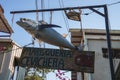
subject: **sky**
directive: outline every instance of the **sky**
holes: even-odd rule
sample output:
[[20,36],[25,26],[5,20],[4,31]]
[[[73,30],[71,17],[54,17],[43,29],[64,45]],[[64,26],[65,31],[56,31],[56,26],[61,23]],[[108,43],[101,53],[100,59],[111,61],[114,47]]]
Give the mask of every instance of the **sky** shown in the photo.
[[[21,46],[23,46],[30,43],[32,39],[30,34],[29,34],[23,29],[16,24],[16,20],[17,21],[21,18],[29,18],[35,20],[36,20],[36,13],[30,13],[18,14],[14,14],[14,19],[13,16],[13,14],[10,14],[10,11],[14,11],[29,10],[34,10],[36,9],[35,0],[0,0],[0,3],[3,7],[5,12],[4,14],[8,21],[14,31],[11,38]],[[109,4],[113,3],[120,2],[119,0],[48,0],[44,0],[44,8],[48,9],[49,8],[60,8],[60,6],[59,2],[63,3],[61,2],[63,1],[64,7],[74,7],[83,6],[98,5]],[[99,15],[95,13],[92,13],[91,14],[92,11],[88,10],[82,10],[82,14],[87,13],[91,13],[90,15],[85,16],[87,15],[81,15],[82,23],[82,27],[84,28],[91,29],[89,28],[105,29],[104,18]],[[120,18],[120,12],[119,7],[120,9],[120,4],[116,4],[114,5],[108,6],[109,17],[110,25],[111,29],[120,29],[120,22],[119,24]],[[58,11],[56,12],[52,12],[52,23],[60,26],[63,28],[55,28],[60,34],[67,33],[68,33],[68,31],[66,27],[66,23],[64,19],[66,16],[64,15],[63,17],[64,11]],[[67,26],[69,26],[69,28],[80,28],[80,22],[66,19],[67,23],[68,21]],[[50,23],[50,12],[46,12],[45,14],[44,12],[44,21]],[[41,9],[41,0],[38,0],[38,8]],[[39,20],[43,19],[42,18],[41,13],[39,13]],[[103,9],[99,9],[99,11],[103,12]],[[12,22],[12,17],[13,19],[13,23]],[[66,38],[69,39],[69,36]],[[51,46],[49,45],[49,47],[53,47]],[[38,44],[37,42],[36,45]]]
[[[18,14],[14,14],[14,16],[13,18],[13,14],[10,14],[11,11],[31,10],[35,10],[36,9],[35,0],[0,0],[0,3],[4,9],[4,14],[8,22],[11,26],[14,32],[11,37],[18,45],[23,46],[28,44],[32,42],[32,38],[30,34],[29,34],[23,29],[16,24],[16,20],[17,21],[21,18],[27,18],[31,19],[36,20],[36,13],[28,13]],[[48,0],[44,0],[44,9],[58,8],[63,7],[72,7],[85,6],[100,5],[107,4],[108,9],[109,21],[110,25],[110,29],[120,30],[120,0]],[[101,16],[87,9],[88,10],[82,10],[82,13],[81,17],[82,21],[82,25],[83,29],[105,29],[104,18]],[[64,16],[64,11],[58,11],[56,12],[52,12],[52,23],[60,26],[63,28],[60,28],[54,29],[61,34],[66,33],[68,33],[68,31],[66,27],[66,23],[69,28],[76,28],[80,29],[80,22],[67,19],[65,15]],[[44,21],[47,21],[45,22],[50,23],[50,12],[44,12]],[[41,9],[41,0],[38,0],[38,8]],[[57,48],[57,47],[50,45],[46,44],[45,48],[46,47],[55,48]],[[40,12],[39,14],[39,20],[43,19],[42,18],[42,16]],[[38,47],[38,43],[36,41],[34,45]],[[102,12],[103,12],[103,9],[100,8],[99,11]],[[62,2],[63,1],[63,6],[60,6],[60,2],[61,4]],[[89,15],[84,15],[85,13],[89,13]],[[68,35],[67,39],[70,40],[69,36]],[[113,4],[111,3],[115,3],[118,2],[118,4]],[[66,20],[66,21],[64,20],[65,18]],[[113,5],[108,5],[111,4]],[[58,79],[53,79],[56,80]],[[77,9],[76,11],[78,11]]]

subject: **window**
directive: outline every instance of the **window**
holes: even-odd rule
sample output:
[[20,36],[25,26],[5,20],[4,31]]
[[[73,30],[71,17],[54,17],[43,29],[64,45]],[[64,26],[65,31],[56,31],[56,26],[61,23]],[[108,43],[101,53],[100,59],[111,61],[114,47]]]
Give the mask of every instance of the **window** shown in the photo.
[[[112,49],[113,54],[113,58],[120,58],[120,49]],[[106,58],[108,58],[109,53],[108,55],[108,49],[106,48],[102,48],[103,57]]]

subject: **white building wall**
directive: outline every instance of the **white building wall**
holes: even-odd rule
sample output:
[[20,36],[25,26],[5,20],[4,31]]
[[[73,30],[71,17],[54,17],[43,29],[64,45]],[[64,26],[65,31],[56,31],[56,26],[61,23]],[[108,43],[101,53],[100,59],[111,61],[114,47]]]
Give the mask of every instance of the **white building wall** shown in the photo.
[[13,44],[13,47],[11,53],[10,59],[9,68],[12,73],[14,72],[14,66],[13,65],[15,58],[19,58],[21,55],[22,49],[18,46],[15,44]]
[[[95,71],[93,75],[92,73],[92,80],[111,80],[111,76],[110,69],[109,59],[107,58],[105,58],[103,57],[102,48],[107,48],[107,42],[104,40],[93,40],[95,39],[91,40],[93,39],[89,40],[90,39],[86,40],[89,41],[87,43],[89,52],[90,51],[95,51],[95,66],[94,71]],[[119,48],[120,50],[120,41],[111,41],[112,43],[112,48]],[[114,66],[117,66],[118,63],[116,62],[118,62],[115,58],[114,63],[115,63]]]
[[[8,45],[4,45],[8,47],[8,51],[7,51],[3,53],[0,52],[0,58],[1,62],[0,63],[1,63],[0,68],[0,80],[10,80],[10,79],[14,73],[14,61],[16,57],[19,58],[21,54],[22,50],[22,49],[13,42],[12,41],[11,39],[0,39],[0,42],[4,44],[6,44]],[[21,74],[23,74],[24,74],[25,73],[25,69],[23,72],[24,73],[22,73],[22,71],[21,70]],[[24,78],[24,76],[21,76],[21,78]],[[25,79],[20,79],[23,80]],[[10,48],[9,46],[10,44]]]
[[[85,78],[83,79],[88,80],[111,80],[111,76],[110,69],[109,59],[107,58],[103,58],[102,48],[107,48],[106,30],[100,29],[83,29],[83,36],[85,45],[84,50],[87,51],[95,51],[95,62],[94,73],[92,74],[89,73],[85,73]],[[112,45],[111,45],[113,49],[120,49],[120,30],[110,30],[111,38]],[[78,29],[70,29],[71,34],[73,34],[73,37],[71,38],[71,42],[73,39],[74,43],[75,44],[79,44],[78,40],[79,41],[80,40],[78,34],[80,34],[80,30]],[[118,66],[118,63],[120,63],[120,59],[113,59],[114,66],[115,72]],[[81,80],[80,74],[76,75],[80,77],[77,78],[77,80]],[[77,34],[74,34],[75,33]]]
[[26,69],[22,67],[19,66],[19,70],[18,71],[16,80],[24,80],[25,73]]

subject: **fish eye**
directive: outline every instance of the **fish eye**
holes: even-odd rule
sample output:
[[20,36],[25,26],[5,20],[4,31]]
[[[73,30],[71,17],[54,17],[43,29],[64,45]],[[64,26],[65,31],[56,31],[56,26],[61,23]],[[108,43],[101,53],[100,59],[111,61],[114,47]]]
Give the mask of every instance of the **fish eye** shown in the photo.
[[24,18],[23,18],[24,21],[28,19]]
[[25,18],[20,18],[20,21],[25,21],[27,19]]

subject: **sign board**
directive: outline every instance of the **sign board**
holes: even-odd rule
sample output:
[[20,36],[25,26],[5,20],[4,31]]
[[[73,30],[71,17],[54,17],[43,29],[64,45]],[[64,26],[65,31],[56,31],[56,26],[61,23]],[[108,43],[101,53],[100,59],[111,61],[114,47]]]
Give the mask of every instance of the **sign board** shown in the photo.
[[26,67],[26,66],[29,67],[37,67],[41,68],[56,69],[67,70],[81,72],[81,71],[84,72],[93,73],[94,71],[94,52],[88,51],[84,51],[82,52],[67,50],[53,49],[39,48],[24,47],[22,51],[22,54],[19,60],[19,66]]

